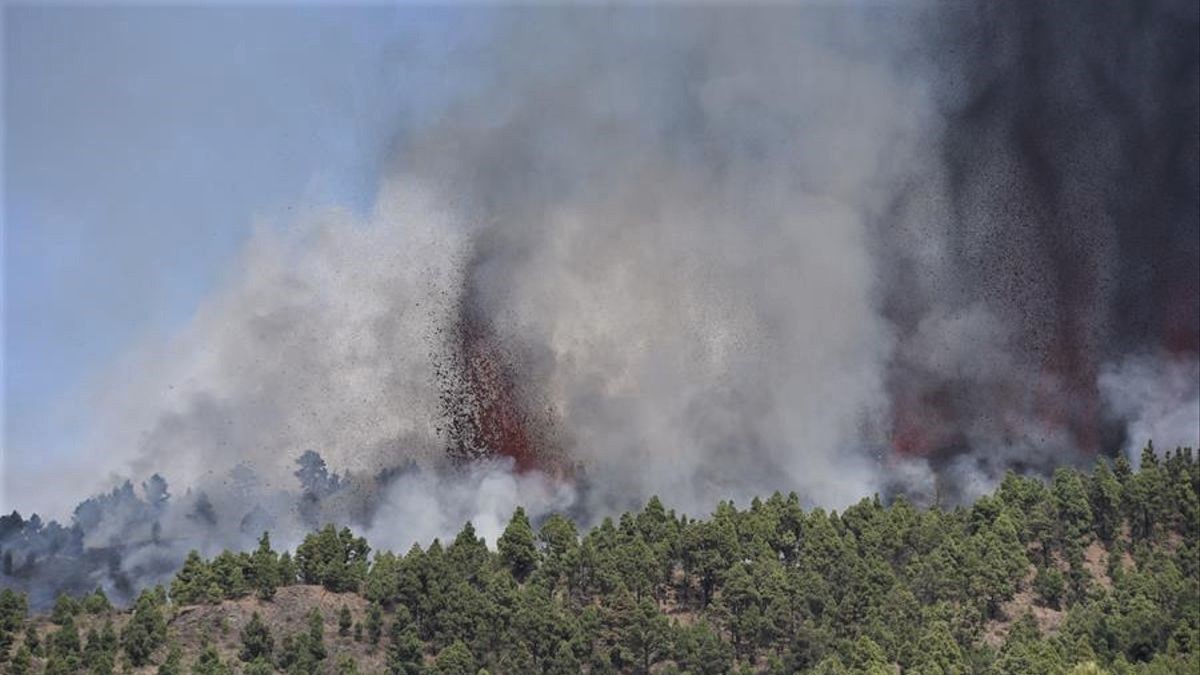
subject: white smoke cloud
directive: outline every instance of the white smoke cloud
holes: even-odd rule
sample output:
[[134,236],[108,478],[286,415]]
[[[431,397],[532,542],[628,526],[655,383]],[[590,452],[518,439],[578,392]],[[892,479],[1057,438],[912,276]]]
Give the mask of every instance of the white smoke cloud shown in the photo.
[[[235,464],[247,464],[274,490],[292,486],[292,462],[301,451],[315,449],[338,471],[372,472],[414,458],[429,465],[444,446],[433,365],[459,302],[471,302],[481,310],[552,413],[572,462],[582,464],[592,508],[615,508],[657,494],[686,509],[703,511],[717,499],[795,488],[817,503],[843,506],[879,484],[871,458],[861,450],[864,425],[880,427],[887,412],[881,377],[891,345],[888,326],[877,312],[867,224],[888,195],[883,169],[913,151],[927,121],[919,80],[897,76],[885,49],[846,31],[858,23],[823,16],[766,13],[725,26],[721,13],[647,14],[660,33],[618,16],[593,36],[570,14],[547,13],[506,29],[491,80],[403,147],[397,172],[387,180],[374,213],[363,221],[334,209],[258,229],[238,269],[181,335],[131,358],[125,372],[138,372],[112,391],[102,437],[109,469],[143,475],[159,470],[178,486],[218,483]],[[422,497],[411,488],[396,508],[410,514]]]
[[[648,15],[657,32],[616,19],[595,35],[577,30],[569,15],[518,26],[500,61],[538,66],[501,72],[479,100],[502,105],[468,105],[412,145],[416,163],[471,187],[469,204],[490,221],[471,271],[469,291],[504,343],[517,346],[524,372],[538,379],[589,478],[601,487],[600,504],[635,504],[655,492],[686,509],[705,510],[719,497],[745,498],[769,489],[797,489],[820,503],[839,505],[856,499],[878,482],[873,465],[861,453],[863,425],[879,426],[887,411],[881,376],[891,345],[889,329],[877,310],[867,222],[885,206],[888,167],[913,154],[928,118],[920,81],[897,74],[884,47],[867,48],[827,16],[765,13],[723,24],[720,14]],[[569,47],[555,42],[570,34]]]
[[379,496],[378,510],[366,535],[374,546],[387,550],[406,551],[415,543],[425,546],[436,537],[445,541],[470,521],[478,535],[494,547],[514,510],[521,505],[535,519],[556,511],[563,512],[573,506],[576,496],[574,488],[569,484],[554,480],[540,473],[516,474],[508,459],[481,461],[449,474],[434,475],[422,472],[409,473],[401,477]]
[[277,488],[294,486],[290,475],[296,457],[305,450],[318,450],[338,470],[379,469],[382,454],[399,445],[412,453],[428,452],[437,418],[437,396],[430,357],[436,345],[436,331],[447,323],[449,293],[458,283],[466,231],[420,189],[407,184],[383,191],[374,214],[362,221],[339,209],[315,213],[285,228],[263,225],[249,243],[239,268],[182,333],[157,350],[133,355],[122,374],[131,378],[108,392],[110,411],[96,444],[132,460],[134,474],[163,473],[179,484],[192,485],[205,476],[221,476],[236,464],[247,464]]
[[1151,440],[1160,451],[1183,447],[1200,448],[1200,362],[1192,355],[1150,355],[1142,354],[1128,357],[1105,367],[1099,378],[1099,385],[1108,405],[1127,422],[1127,442],[1123,450],[1135,468],[1140,462],[1141,451]]

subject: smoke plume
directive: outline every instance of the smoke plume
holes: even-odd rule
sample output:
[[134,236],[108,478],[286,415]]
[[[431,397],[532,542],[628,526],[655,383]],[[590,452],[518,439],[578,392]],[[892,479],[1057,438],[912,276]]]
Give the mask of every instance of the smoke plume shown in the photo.
[[468,518],[492,542],[518,503],[538,517],[556,509],[590,522],[655,495],[689,513],[779,489],[836,509],[878,490],[949,500],[971,497],[1010,470],[1035,473],[1139,448],[1148,440],[1194,445],[1198,440],[1197,355],[1200,351],[1199,40],[1194,6],[1163,1],[1147,7],[1084,7],[1076,3],[956,3],[952,6],[507,10],[494,13],[494,33],[462,58],[473,85],[422,127],[402,130],[373,212],[362,218],[335,208],[259,228],[237,268],[178,337],[132,353],[105,392],[95,467],[137,479],[78,507],[71,527],[27,523],[0,533],[0,547],[16,555],[14,574],[31,588],[49,588],[49,569],[66,585],[131,588],[167,574],[188,548],[246,547],[266,528],[286,546],[326,520],[350,524],[389,548],[451,534]]

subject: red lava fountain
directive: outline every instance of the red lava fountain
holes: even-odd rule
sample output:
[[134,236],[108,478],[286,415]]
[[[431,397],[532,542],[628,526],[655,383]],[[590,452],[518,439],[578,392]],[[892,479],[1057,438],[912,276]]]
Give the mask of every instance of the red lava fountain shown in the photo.
[[519,373],[514,360],[493,332],[481,320],[464,317],[459,320],[451,340],[451,359],[448,367],[441,369],[443,413],[447,421],[448,454],[457,461],[468,461],[493,456],[510,457],[518,474],[536,470],[562,478],[564,473],[549,437],[549,422],[532,413],[525,394],[518,385]]

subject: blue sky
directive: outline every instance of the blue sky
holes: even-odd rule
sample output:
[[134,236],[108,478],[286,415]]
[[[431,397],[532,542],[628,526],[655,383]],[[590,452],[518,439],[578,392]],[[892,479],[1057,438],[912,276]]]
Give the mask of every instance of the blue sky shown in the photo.
[[45,8],[8,6],[4,11],[4,149],[5,425],[0,508],[7,508],[4,486],[34,474],[33,470],[89,451],[79,442],[90,421],[74,400],[93,377],[145,336],[165,335],[188,319],[231,263],[258,216],[285,222],[289,211],[307,204],[336,204],[367,210],[399,135],[433,113],[449,91],[448,57],[465,26],[453,10],[368,8]]

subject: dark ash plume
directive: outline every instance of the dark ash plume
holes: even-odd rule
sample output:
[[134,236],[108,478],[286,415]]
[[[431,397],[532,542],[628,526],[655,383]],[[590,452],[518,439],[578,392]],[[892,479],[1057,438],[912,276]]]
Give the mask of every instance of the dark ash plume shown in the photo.
[[[1137,435],[1135,405],[1112,398],[1121,386],[1101,386],[1104,373],[1111,385],[1127,360],[1155,360],[1162,372],[1194,373],[1200,344],[1200,50],[1197,13],[1192,3],[1168,2],[1083,7],[1074,3],[956,3],[939,10],[929,44],[942,129],[927,168],[901,193],[887,219],[910,224],[883,235],[891,254],[877,256],[889,282],[885,310],[901,339],[889,371],[889,389],[895,408],[894,443],[900,454],[930,456],[942,463],[965,457],[993,475],[1007,468],[1047,470],[1058,464],[1131,449],[1133,457],[1148,438]],[[1200,416],[1194,386],[1172,389],[1177,418]],[[1195,423],[1164,430],[1171,443],[1195,444]],[[913,247],[913,230],[926,233],[925,245]]]

